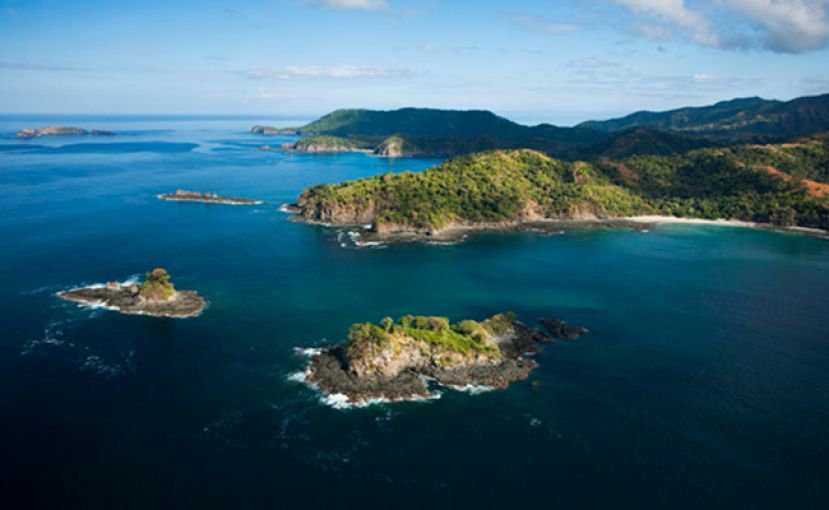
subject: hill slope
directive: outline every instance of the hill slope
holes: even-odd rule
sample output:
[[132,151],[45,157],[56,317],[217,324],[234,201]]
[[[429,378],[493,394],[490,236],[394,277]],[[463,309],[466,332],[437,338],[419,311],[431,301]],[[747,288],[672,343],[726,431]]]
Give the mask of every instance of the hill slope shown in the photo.
[[479,227],[554,219],[603,219],[645,214],[660,214],[709,219],[730,218],[789,226],[796,225],[829,229],[829,146],[825,139],[813,138],[796,143],[773,145],[745,145],[728,148],[710,148],[694,150],[681,155],[636,156],[620,160],[603,160],[596,163],[560,161],[533,150],[492,151],[459,157],[422,172],[384,175],[340,184],[315,186],[304,191],[297,202],[298,211],[304,219],[335,224],[372,224],[379,233],[398,232],[434,233],[451,226],[461,225]]
[[621,118],[602,121],[590,121],[579,124],[580,128],[611,132],[635,128],[643,128],[697,135],[728,137],[766,136],[781,138],[805,135],[829,130],[829,93],[820,96],[804,97],[785,102],[761,99],[757,97],[730,100],[703,107],[688,107],[662,112],[637,112]]

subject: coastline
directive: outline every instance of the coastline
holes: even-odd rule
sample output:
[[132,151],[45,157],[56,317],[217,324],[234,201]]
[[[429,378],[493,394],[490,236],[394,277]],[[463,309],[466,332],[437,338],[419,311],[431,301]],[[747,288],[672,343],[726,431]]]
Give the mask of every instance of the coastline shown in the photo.
[[467,238],[469,234],[488,232],[535,231],[545,234],[559,233],[560,228],[572,227],[581,228],[604,227],[630,228],[638,230],[646,230],[662,225],[689,225],[748,228],[777,232],[797,234],[823,239],[829,239],[829,231],[812,227],[794,226],[784,226],[733,219],[722,218],[713,220],[698,218],[684,218],[672,216],[649,215],[603,218],[590,216],[578,218],[535,218],[517,221],[494,223],[454,223],[437,230],[431,230],[403,225],[385,225],[378,231],[376,227],[366,230],[365,225],[348,223],[330,223],[303,217],[299,208],[292,204],[284,204],[279,210],[295,215],[289,220],[326,227],[358,228],[372,241],[395,242],[446,242],[457,243]]

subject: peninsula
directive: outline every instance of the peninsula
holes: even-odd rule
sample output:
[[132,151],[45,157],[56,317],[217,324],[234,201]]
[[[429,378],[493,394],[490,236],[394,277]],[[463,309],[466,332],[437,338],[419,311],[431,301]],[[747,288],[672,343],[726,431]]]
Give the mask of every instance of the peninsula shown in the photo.
[[518,226],[553,224],[564,221],[597,222],[631,222],[640,217],[674,217],[702,220],[728,219],[783,228],[805,227],[829,231],[829,136],[816,136],[779,144],[751,144],[694,150],[671,156],[638,156],[617,160],[605,159],[595,162],[558,160],[535,150],[497,150],[457,157],[423,172],[388,174],[343,183],[319,185],[306,189],[291,209],[301,220],[334,225],[371,225],[374,235],[387,238],[450,237],[469,230],[514,228]]
[[101,306],[127,314],[148,315],[158,317],[184,318],[198,316],[205,306],[205,300],[193,291],[179,291],[175,289],[166,270],[158,268],[145,274],[144,283],[123,285],[115,282],[63,291],[57,294],[60,298],[78,303]]
[[17,131],[16,137],[25,139],[46,136],[54,136],[69,135],[84,136],[88,135],[99,136],[111,136],[116,134],[112,131],[106,130],[88,130],[74,127],[54,126],[47,126],[39,128],[27,128]]
[[158,195],[158,199],[170,201],[182,201],[191,202],[210,203],[230,205],[256,205],[264,203],[258,200],[243,198],[223,197],[213,193],[205,193],[183,190],[177,190],[175,193]]
[[395,402],[430,397],[429,381],[458,389],[476,387],[504,388],[514,381],[526,379],[538,363],[525,357],[539,351],[538,344],[553,342],[549,336],[518,321],[512,312],[498,314],[484,321],[464,320],[452,325],[445,317],[404,316],[396,322],[388,316],[377,325],[371,323],[353,324],[350,329],[347,342],[321,349],[313,356],[306,372],[305,381],[317,387],[327,396],[358,405],[378,400]]

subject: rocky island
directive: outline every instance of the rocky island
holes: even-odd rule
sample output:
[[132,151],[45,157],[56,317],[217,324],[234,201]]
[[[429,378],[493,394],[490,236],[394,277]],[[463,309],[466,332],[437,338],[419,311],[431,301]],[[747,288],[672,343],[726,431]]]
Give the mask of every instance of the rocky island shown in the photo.
[[214,193],[205,193],[183,190],[177,190],[175,193],[158,195],[158,199],[170,201],[181,201],[207,203],[212,203],[230,205],[256,205],[264,203],[258,200],[243,198],[222,197]]
[[540,351],[539,344],[553,342],[546,334],[517,320],[514,313],[500,313],[484,321],[465,320],[452,325],[445,317],[405,316],[396,322],[387,317],[377,325],[370,323],[352,324],[346,343],[323,348],[314,354],[304,377],[305,382],[317,387],[328,397],[356,405],[379,401],[401,401],[430,397],[429,382],[458,389],[475,388],[504,388],[514,381],[526,379],[538,363],[525,357]]
[[108,136],[115,135],[114,131],[104,130],[88,130],[80,128],[59,126],[48,126],[39,128],[27,128],[17,131],[16,138],[32,138],[44,136],[53,136],[70,135],[83,136],[87,135],[100,136]]
[[127,314],[147,315],[159,317],[183,318],[198,316],[205,306],[205,300],[193,291],[179,291],[175,289],[166,270],[158,268],[145,274],[144,282],[139,285],[135,283],[124,285],[114,282],[107,282],[104,286],[99,285],[68,290],[56,294],[63,299],[84,304],[103,306]]
[[268,136],[281,135],[293,135],[298,134],[296,128],[277,128],[269,126],[259,125],[255,125],[250,129],[250,133],[255,134]]

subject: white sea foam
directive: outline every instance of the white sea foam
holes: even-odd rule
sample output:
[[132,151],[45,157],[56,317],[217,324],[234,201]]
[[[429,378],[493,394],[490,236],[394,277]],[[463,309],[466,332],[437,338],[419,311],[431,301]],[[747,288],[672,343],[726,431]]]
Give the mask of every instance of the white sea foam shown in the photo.
[[[129,276],[125,281],[115,281],[113,282],[121,286],[128,286],[134,284],[138,284],[141,275],[136,274]],[[69,289],[71,291],[79,290],[87,288],[102,288],[106,286],[106,283],[102,283],[96,282],[97,283],[86,284],[82,284],[76,287]]]
[[281,212],[289,214],[294,214],[294,212],[290,210],[290,205],[288,204],[281,204],[278,210]]
[[311,357],[316,356],[322,353],[322,348],[303,348],[295,347],[294,350],[295,354],[310,358]]
[[351,402],[346,394],[338,393],[320,396],[320,402],[335,409],[344,410],[358,408],[365,408],[373,405],[394,403],[397,402],[416,402],[423,403],[441,398],[442,394],[439,392],[433,392],[426,396],[414,396],[402,399],[391,399],[383,397],[369,399],[356,402]]
[[125,358],[123,363],[108,363],[99,356],[94,354],[86,357],[81,367],[82,370],[89,370],[108,379],[122,375],[132,368],[132,359],[134,355],[134,351],[130,350]]
[[287,380],[289,381],[301,383],[305,383],[309,374],[308,370],[303,371],[298,371],[292,373],[287,376]]
[[456,391],[468,393],[472,395],[476,395],[487,392],[493,391],[495,388],[491,386],[479,384],[474,384],[470,383],[465,385],[448,385],[448,387]]
[[[22,356],[30,355],[42,347],[57,347],[65,344],[66,342],[63,338],[63,331],[58,328],[59,323],[50,323],[44,330],[43,337],[38,339],[33,339],[26,342],[20,354]],[[72,347],[75,345],[70,342],[67,346]]]
[[386,248],[388,245],[385,243],[378,241],[355,241],[354,244],[359,247],[375,248],[379,249],[382,248]]

